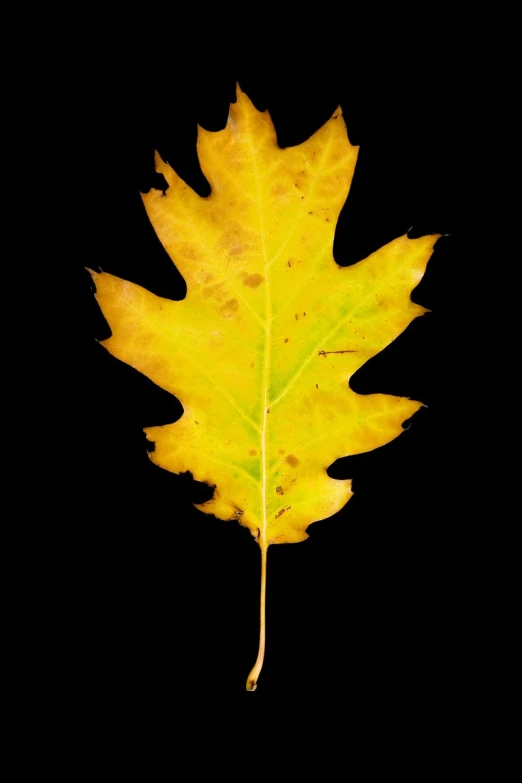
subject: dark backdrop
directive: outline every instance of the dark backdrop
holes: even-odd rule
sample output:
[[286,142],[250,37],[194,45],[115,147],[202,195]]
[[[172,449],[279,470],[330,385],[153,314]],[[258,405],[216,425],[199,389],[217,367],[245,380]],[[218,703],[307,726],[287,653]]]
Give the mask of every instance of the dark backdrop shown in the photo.
[[[82,123],[87,136],[73,163],[82,181],[70,260],[79,303],[74,331],[76,375],[70,389],[76,427],[65,434],[73,489],[68,563],[75,586],[70,654],[80,667],[85,690],[118,705],[151,699],[167,705],[187,692],[196,700],[207,694],[222,702],[301,696],[336,700],[354,718],[369,712],[405,717],[422,732],[436,728],[437,746],[444,759],[453,758],[465,729],[476,647],[481,645],[482,621],[491,627],[490,585],[478,557],[476,513],[483,488],[473,418],[465,402],[474,377],[464,359],[472,325],[459,317],[467,280],[476,260],[468,239],[465,211],[473,190],[467,178],[468,135],[476,110],[469,94],[466,70],[439,40],[402,34],[385,53],[351,56],[349,38],[316,49],[296,40],[290,48],[275,36],[240,46],[202,46],[179,53],[174,35],[170,44],[158,25],[154,44],[146,31],[135,43],[99,55],[94,49],[82,82]],[[267,653],[256,694],[244,694],[245,680],[257,654],[260,555],[256,542],[242,526],[205,515],[191,505],[209,491],[186,476],[171,475],[149,462],[143,427],[171,422],[181,415],[180,403],[140,374],[110,356],[98,342],[110,333],[95,302],[86,266],[99,267],[173,299],[184,297],[184,284],[151,228],[138,195],[158,182],[152,165],[155,148],[201,196],[209,192],[196,157],[196,122],[213,131],[224,126],[237,79],[259,109],[270,109],[281,147],[300,143],[316,130],[341,103],[351,142],[361,145],[355,179],[337,228],[334,256],[339,264],[352,264],[403,232],[444,234],[412,299],[433,311],[415,322],[390,346],[358,372],[352,386],[361,393],[380,392],[409,396],[427,403],[401,437],[372,453],[340,460],[329,470],[333,477],[353,477],[354,498],[335,517],[312,525],[306,543],[271,547],[268,554]]]

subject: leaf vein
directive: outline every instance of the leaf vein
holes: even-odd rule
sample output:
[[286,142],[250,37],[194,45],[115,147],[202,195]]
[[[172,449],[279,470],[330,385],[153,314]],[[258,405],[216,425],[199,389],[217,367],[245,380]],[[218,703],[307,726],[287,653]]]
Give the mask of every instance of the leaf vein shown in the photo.
[[301,218],[311,195],[313,191],[320,173],[322,173],[322,168],[328,152],[330,148],[333,132],[331,128],[328,141],[322,154],[321,159],[308,191],[305,197],[302,201],[302,204],[290,229],[285,240],[277,253],[268,264],[268,268],[277,260],[289,242],[293,235],[297,225]]
[[[255,431],[260,432],[259,428],[255,423],[234,399],[218,385],[216,381],[206,371],[201,365],[180,348],[176,348],[176,352],[184,356],[188,361],[192,363],[231,404],[249,424],[253,427]],[[115,297],[130,310],[155,330],[165,335],[170,340],[171,336],[162,329],[148,320],[143,314],[136,310],[131,306],[115,292],[113,292]],[[134,349],[137,353],[139,350]]]
[[227,273],[226,269],[220,263],[217,257],[205,241],[198,231],[185,207],[181,198],[177,198],[192,230],[199,240],[202,246],[213,260],[215,267],[219,269],[222,274],[228,281],[232,288],[258,322],[265,328],[265,322],[255,311],[236,285],[231,277]]
[[[269,407],[272,407],[282,399],[312,359],[317,353],[318,349],[328,341],[345,323],[347,319],[355,314],[362,304],[375,294],[375,291],[380,289],[388,280],[382,280],[373,288],[357,303],[356,307],[351,308],[347,313],[330,331],[327,335],[322,337],[321,339],[296,371],[284,389],[275,400],[269,402]],[[396,311],[394,314],[402,311]]]

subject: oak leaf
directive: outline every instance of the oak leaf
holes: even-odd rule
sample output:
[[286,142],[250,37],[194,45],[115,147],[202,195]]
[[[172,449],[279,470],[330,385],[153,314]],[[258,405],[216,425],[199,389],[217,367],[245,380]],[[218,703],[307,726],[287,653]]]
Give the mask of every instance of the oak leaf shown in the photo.
[[235,519],[250,529],[262,551],[261,622],[259,655],[246,686],[254,691],[264,657],[266,562],[268,545],[303,541],[309,524],[334,514],[352,497],[351,481],[330,479],[326,469],[338,458],[375,449],[401,434],[404,423],[423,403],[384,394],[358,395],[348,386],[352,375],[400,334],[425,308],[411,302],[410,293],[422,278],[437,236],[399,237],[351,267],[340,267],[332,257],[336,223],[350,187],[359,149],[350,144],[340,108],[312,137],[298,146],[280,149],[269,113],[259,113],[239,87],[225,128],[217,133],[198,128],[197,150],[202,169],[211,186],[211,196],[202,199],[156,154],[156,167],[168,183],[167,191],[153,190],[142,196],[145,208],[162,244],[185,279],[188,293],[183,301],[171,301],[107,273],[94,273],[96,296],[113,334],[103,344],[110,353],[143,373],[182,402],[184,413],[176,423],[146,429],[147,437],[156,444],[150,458],[161,467],[177,473],[190,471],[196,479],[215,487],[212,499],[198,507],[222,519]]

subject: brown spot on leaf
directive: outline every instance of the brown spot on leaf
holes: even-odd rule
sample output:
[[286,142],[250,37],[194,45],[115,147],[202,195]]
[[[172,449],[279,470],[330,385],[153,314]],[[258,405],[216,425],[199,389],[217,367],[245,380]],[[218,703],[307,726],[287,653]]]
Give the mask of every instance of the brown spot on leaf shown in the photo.
[[243,275],[243,285],[253,288],[257,288],[263,282],[264,278],[261,274],[256,272],[251,274],[245,273]]
[[290,509],[291,507],[290,505],[279,510],[275,516],[276,519],[282,515],[285,511]]
[[221,312],[225,318],[232,318],[236,313],[238,309],[239,305],[237,299],[231,299],[226,302],[221,308]]
[[322,348],[318,353],[319,356],[325,356],[331,354],[341,354],[359,352],[355,350],[350,350],[348,349],[344,350],[328,351],[324,351]]
[[223,298],[223,294],[221,290],[220,290],[224,283],[222,281],[217,283],[206,285],[202,290],[202,295],[205,297],[213,297],[219,300]]
[[232,500],[232,504],[236,510],[235,509],[234,517],[237,518],[241,517],[244,513],[244,511],[233,501]]
[[285,454],[285,450],[280,448],[279,451],[279,453],[284,454]]
[[277,486],[279,487],[276,487],[276,492],[282,495],[284,494],[284,492],[281,486]]
[[292,454],[288,454],[285,459],[288,464],[292,467],[297,467],[300,461],[299,460],[296,456]]
[[257,455],[257,451],[255,449],[251,449],[249,452],[250,457],[251,456],[255,456]]
[[284,342],[287,343],[288,343],[289,339],[290,338],[285,338]]
[[243,245],[238,243],[234,244],[228,248],[228,252],[229,256],[235,256],[240,255],[243,253],[244,249]]

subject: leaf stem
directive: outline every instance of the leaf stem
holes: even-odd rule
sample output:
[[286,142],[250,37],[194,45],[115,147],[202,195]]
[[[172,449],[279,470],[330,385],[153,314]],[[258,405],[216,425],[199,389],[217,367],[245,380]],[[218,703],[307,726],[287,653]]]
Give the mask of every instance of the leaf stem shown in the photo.
[[260,608],[260,635],[258,655],[254,666],[247,679],[246,687],[247,691],[254,691],[257,687],[257,683],[263,664],[264,659],[266,631],[265,627],[266,623],[266,576],[267,554],[268,545],[263,541],[261,545],[261,585]]

